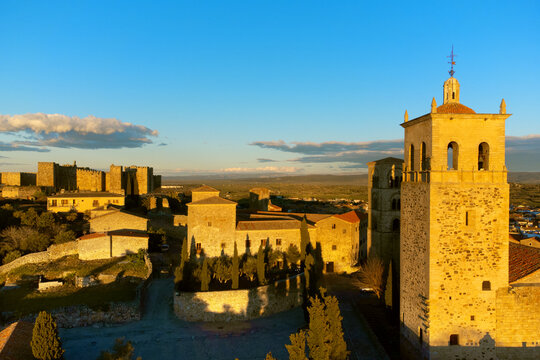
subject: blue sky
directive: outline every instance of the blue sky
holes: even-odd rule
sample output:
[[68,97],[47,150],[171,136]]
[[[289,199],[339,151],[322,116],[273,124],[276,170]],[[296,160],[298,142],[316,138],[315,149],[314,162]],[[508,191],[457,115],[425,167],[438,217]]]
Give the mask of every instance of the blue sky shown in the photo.
[[389,155],[399,156],[403,129],[399,126],[406,108],[411,118],[427,113],[433,96],[441,102],[443,81],[448,77],[447,57],[453,43],[457,55],[456,76],[461,84],[461,102],[480,112],[497,112],[503,96],[512,115],[506,123],[509,138],[508,168],[515,171],[540,171],[540,118],[538,114],[540,69],[540,3],[536,1],[370,2],[350,1],[142,1],[46,1],[1,1],[0,6],[0,165],[1,171],[36,170],[36,161],[72,162],[102,170],[113,164],[154,166],[156,172],[171,175],[221,173],[334,173],[363,171],[366,161]]

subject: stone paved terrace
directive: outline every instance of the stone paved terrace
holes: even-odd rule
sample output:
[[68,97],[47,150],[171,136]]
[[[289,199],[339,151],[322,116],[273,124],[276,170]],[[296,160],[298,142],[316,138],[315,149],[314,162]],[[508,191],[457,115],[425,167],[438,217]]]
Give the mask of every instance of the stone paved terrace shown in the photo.
[[[173,285],[171,279],[159,279],[152,282],[148,291],[147,310],[141,321],[122,325],[98,328],[96,327],[61,329],[60,334],[66,351],[65,356],[66,360],[95,360],[102,349],[110,349],[117,337],[124,337],[132,342],[137,356],[142,356],[143,360],[201,359],[232,360],[236,358],[243,360],[263,360],[268,351],[281,360],[289,359],[284,345],[289,343],[289,335],[304,325],[303,311],[299,308],[273,316],[245,322],[223,323],[189,323],[175,318],[171,308]],[[346,319],[344,323],[347,339],[352,342],[352,347],[357,350],[350,359],[387,359],[373,343],[362,322],[358,321],[349,305],[344,304],[343,314]]]

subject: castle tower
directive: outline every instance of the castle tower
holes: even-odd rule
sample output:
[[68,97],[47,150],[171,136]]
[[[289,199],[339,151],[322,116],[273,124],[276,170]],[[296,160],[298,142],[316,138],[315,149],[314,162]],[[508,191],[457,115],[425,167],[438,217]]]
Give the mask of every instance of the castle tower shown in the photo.
[[481,359],[493,358],[496,335],[496,290],[508,286],[508,234],[509,188],[505,163],[505,121],[510,115],[501,110],[499,114],[480,114],[460,103],[460,86],[458,80],[452,77],[444,83],[443,104],[437,107],[433,100],[431,112],[401,124],[405,131],[405,158],[403,180],[401,191],[400,312],[402,337],[426,359],[474,358]]
[[399,241],[400,219],[400,190],[402,175],[402,168],[403,160],[391,157],[386,158],[368,163],[368,197],[369,207],[368,214],[367,257],[373,256],[381,258],[387,264],[392,260],[394,269],[399,269]]

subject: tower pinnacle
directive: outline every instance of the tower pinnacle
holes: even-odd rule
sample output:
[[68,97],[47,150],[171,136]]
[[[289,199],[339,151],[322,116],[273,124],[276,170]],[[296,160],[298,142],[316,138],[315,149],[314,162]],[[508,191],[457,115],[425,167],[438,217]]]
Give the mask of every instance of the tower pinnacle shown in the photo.
[[452,44],[452,48],[450,56],[446,56],[451,59],[450,60],[448,63],[451,64],[451,68],[449,72],[449,73],[452,78],[455,73],[454,69],[453,71],[453,67],[455,64],[454,57],[458,56],[456,54],[455,56],[453,50],[453,46]]

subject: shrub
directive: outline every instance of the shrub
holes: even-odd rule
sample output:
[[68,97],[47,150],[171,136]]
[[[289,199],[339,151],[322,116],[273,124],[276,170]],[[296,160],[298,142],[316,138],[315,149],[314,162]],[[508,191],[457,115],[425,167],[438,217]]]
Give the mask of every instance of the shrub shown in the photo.
[[56,236],[54,237],[53,242],[55,244],[62,244],[67,242],[74,241],[76,237],[74,232],[70,230],[63,230],[59,232],[58,232]]
[[41,311],[36,319],[33,331],[32,339],[30,343],[33,355],[36,359],[45,360],[61,359],[63,355],[64,351],[61,346],[61,341],[58,334],[57,326],[51,315],[44,311]]
[[212,276],[217,279],[220,283],[224,283],[231,279],[232,273],[232,263],[230,258],[224,255],[210,260],[209,264],[211,264]]
[[[133,360],[134,352],[134,348],[130,341],[125,342],[124,338],[117,338],[114,345],[113,344],[112,352],[106,351],[102,351],[97,360]],[[142,358],[138,356],[137,360],[142,360]]]
[[2,263],[5,264],[9,263],[18,258],[22,256],[21,252],[17,250],[14,250],[7,252],[3,259]]
[[248,256],[244,262],[243,263],[242,268],[242,272],[250,281],[254,281],[255,277],[257,273],[257,262],[256,258],[252,256]]

